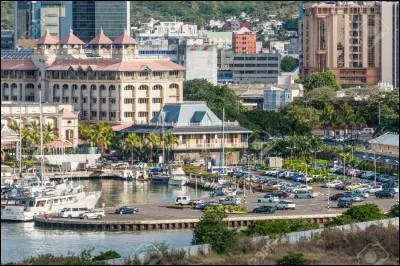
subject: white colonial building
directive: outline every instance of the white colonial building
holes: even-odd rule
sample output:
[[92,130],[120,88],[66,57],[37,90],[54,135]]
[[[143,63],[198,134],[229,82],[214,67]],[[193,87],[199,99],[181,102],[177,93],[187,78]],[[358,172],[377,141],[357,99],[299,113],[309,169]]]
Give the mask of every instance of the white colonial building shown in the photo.
[[126,32],[121,36],[113,41],[106,36],[102,32],[84,47],[85,43],[75,36],[72,32],[62,40],[58,41],[47,32],[44,36],[37,40],[34,52],[30,59],[1,59],[1,101],[16,101],[39,102],[39,88],[41,88],[43,102],[61,104],[71,104],[75,110],[79,112],[79,119],[89,122],[107,121],[116,125],[148,122],[162,107],[166,103],[176,103],[183,100],[183,82],[185,74],[185,67],[172,62],[167,58],[143,58],[138,55],[138,44]]

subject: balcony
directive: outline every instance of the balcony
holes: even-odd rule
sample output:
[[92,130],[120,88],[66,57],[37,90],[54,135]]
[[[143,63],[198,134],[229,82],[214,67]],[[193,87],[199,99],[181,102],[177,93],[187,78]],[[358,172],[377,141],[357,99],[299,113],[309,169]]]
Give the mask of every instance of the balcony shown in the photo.
[[[190,149],[193,150],[212,149],[221,149],[221,143],[219,142],[215,143],[207,143],[201,144],[203,143],[191,144],[193,143],[186,144],[173,145],[173,150],[186,150]],[[246,142],[241,142],[237,143],[225,143],[224,148],[243,148],[243,149],[248,147],[248,143]]]

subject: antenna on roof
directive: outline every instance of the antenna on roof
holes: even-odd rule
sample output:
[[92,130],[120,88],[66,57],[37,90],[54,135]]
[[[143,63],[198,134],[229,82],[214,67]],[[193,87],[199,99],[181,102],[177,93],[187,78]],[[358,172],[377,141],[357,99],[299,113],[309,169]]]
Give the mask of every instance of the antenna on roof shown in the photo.
[[73,31],[71,27],[70,28],[70,34],[73,34]]
[[100,34],[103,34],[103,30],[101,26]]

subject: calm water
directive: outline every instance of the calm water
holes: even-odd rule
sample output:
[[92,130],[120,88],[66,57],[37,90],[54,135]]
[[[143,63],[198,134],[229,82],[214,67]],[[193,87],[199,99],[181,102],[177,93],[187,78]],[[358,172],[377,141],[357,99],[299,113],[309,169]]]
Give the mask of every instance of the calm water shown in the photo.
[[[165,241],[171,247],[185,246],[190,243],[192,236],[192,232],[187,230],[172,231],[116,232],[91,231],[54,230],[40,229],[33,226],[33,223],[1,223],[1,263],[20,260],[26,257],[49,253],[60,255],[63,254],[67,256],[68,252],[79,253],[86,248],[94,248],[92,254],[97,255],[100,251],[115,250],[124,256],[129,256],[138,249],[142,251],[146,250],[151,244]],[[133,182],[130,183],[121,181],[109,180],[97,180],[95,181],[81,181],[81,184],[85,185],[88,191],[97,190],[101,189],[103,194],[99,201],[100,207],[104,203],[106,207],[112,207],[121,204],[140,204],[150,202],[172,201],[178,195],[189,195],[194,198],[195,196],[195,189],[187,187],[173,187],[166,185],[151,185],[147,183]],[[198,190],[198,197],[207,196],[209,192]]]

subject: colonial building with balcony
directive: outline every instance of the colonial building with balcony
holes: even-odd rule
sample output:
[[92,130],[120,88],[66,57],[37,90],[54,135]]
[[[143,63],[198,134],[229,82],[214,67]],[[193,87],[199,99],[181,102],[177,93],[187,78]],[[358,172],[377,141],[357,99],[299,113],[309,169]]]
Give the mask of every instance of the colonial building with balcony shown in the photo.
[[118,38],[113,41],[106,36],[102,32],[87,45],[77,37],[71,31],[69,35],[58,41],[47,32],[44,36],[37,40],[33,55],[28,59],[1,59],[1,101],[16,101],[39,102],[39,91],[41,91],[43,102],[73,105],[75,110],[79,111],[80,120],[88,122],[98,122],[107,121],[115,125],[122,124],[143,123],[148,122],[158,112],[164,104],[180,102],[183,98],[183,82],[186,69],[182,66],[174,63],[167,58],[157,57],[152,58],[139,56],[137,43],[126,32]]
[[248,138],[252,131],[242,127],[236,122],[223,122],[208,108],[205,102],[182,102],[180,103],[172,103],[164,105],[161,111],[154,116],[149,123],[138,125],[134,125],[118,131],[123,134],[134,132],[142,138],[153,132],[159,134],[170,132],[177,136],[177,143],[174,143],[171,149],[172,155],[170,159],[182,160],[186,158],[195,159],[202,159],[202,153],[207,152],[219,162],[221,157],[222,141],[225,153],[225,164],[233,164],[238,163],[241,151],[248,148]]

